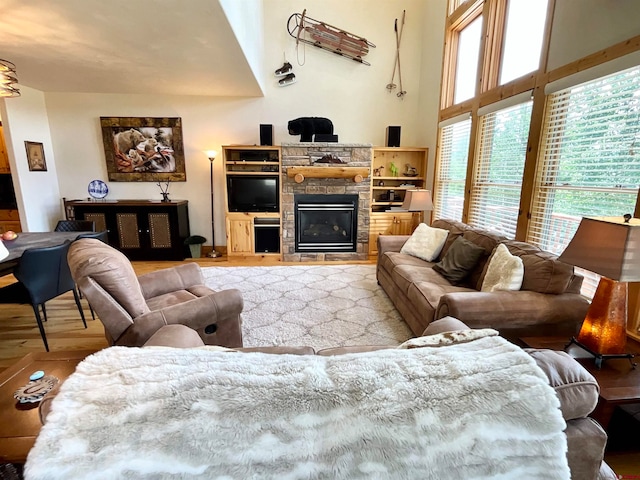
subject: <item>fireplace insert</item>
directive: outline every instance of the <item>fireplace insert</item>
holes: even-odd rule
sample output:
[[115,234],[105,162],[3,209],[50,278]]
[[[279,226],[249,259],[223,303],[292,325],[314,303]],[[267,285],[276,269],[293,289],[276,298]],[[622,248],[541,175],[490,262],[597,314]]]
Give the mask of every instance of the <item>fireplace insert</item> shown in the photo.
[[294,196],[295,219],[295,252],[356,252],[358,195],[314,195],[307,194]]

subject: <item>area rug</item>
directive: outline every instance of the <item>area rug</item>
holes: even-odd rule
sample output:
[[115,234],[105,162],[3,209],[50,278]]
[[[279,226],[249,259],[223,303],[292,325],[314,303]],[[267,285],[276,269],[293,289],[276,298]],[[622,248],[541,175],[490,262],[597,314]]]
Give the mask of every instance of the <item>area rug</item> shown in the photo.
[[206,284],[214,290],[236,288],[240,290],[244,299],[243,322],[244,346],[267,346],[280,345],[297,346],[306,345],[318,349],[336,346],[361,345],[397,345],[414,336],[376,280],[374,265],[352,265],[311,265],[252,267],[213,267],[203,268]]

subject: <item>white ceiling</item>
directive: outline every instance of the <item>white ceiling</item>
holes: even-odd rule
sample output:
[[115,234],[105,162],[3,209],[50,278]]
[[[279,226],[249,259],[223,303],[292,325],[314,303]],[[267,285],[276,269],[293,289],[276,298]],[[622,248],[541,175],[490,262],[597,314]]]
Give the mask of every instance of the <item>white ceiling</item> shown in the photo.
[[15,63],[20,85],[47,92],[121,93],[229,96],[261,96],[262,91],[218,0],[0,0],[0,57]]

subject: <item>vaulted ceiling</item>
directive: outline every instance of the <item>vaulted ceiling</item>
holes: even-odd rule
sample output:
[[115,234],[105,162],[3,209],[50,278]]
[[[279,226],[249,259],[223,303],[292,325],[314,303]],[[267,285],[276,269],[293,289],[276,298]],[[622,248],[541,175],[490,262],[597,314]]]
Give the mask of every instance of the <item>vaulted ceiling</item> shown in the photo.
[[0,57],[16,64],[19,84],[46,92],[64,92],[244,96],[262,96],[260,84],[221,4],[230,3],[219,0],[0,0]]

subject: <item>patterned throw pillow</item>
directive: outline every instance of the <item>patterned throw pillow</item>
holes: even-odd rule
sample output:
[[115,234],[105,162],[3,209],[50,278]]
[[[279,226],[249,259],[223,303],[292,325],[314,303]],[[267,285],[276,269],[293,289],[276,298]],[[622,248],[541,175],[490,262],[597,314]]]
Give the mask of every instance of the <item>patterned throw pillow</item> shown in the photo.
[[433,228],[423,223],[421,223],[415,230],[411,237],[405,243],[402,247],[400,252],[406,254],[414,256],[430,262],[438,257],[447,238],[448,231],[444,229]]
[[524,276],[524,266],[521,258],[511,254],[508,248],[503,244],[499,244],[495,249],[488,263],[488,267],[481,288],[481,292],[491,292],[501,290],[520,290]]

